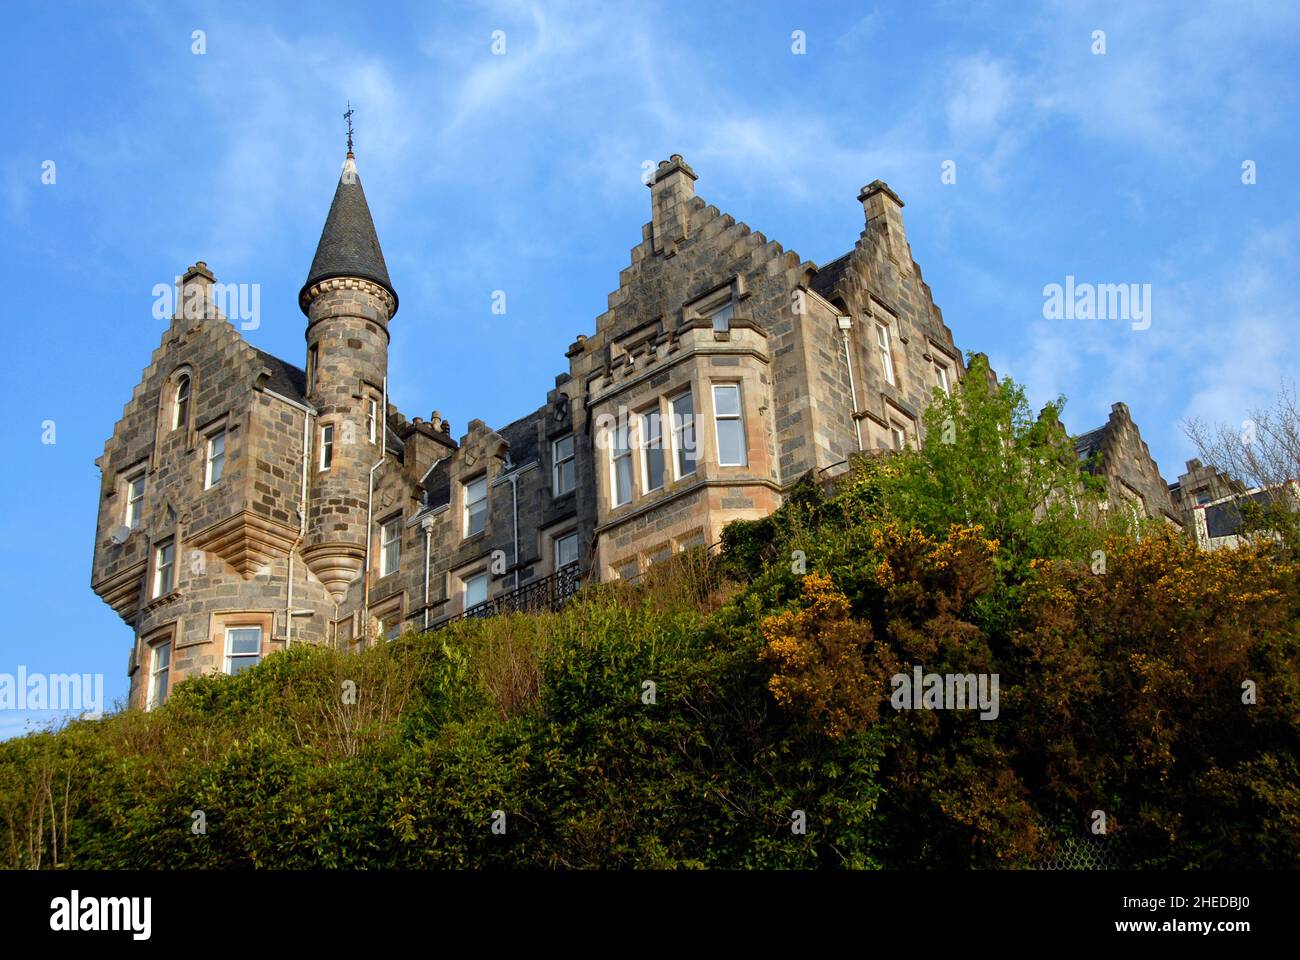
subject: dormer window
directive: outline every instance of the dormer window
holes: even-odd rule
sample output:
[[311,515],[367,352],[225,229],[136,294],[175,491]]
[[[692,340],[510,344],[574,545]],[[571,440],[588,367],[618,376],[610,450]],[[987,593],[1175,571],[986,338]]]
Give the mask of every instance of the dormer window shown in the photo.
[[189,409],[191,389],[191,377],[187,374],[182,374],[175,382],[173,406],[172,429],[178,429],[187,426],[189,421]]

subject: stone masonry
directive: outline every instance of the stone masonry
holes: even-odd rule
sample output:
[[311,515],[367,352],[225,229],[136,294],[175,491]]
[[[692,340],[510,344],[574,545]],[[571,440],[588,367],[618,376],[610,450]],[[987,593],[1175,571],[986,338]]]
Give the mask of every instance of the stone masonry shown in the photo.
[[[542,406],[498,430],[472,419],[458,438],[440,414],[409,419],[387,401],[388,329],[399,307],[350,151],[298,303],[306,318],[303,368],[249,346],[212,305],[213,275],[202,261],[184,272],[177,310],[100,457],[101,493],[91,586],[132,627],[130,704],[148,709],[190,674],[236,671],[296,642],[332,644],[347,649],[456,618],[486,599],[543,583],[562,567],[592,579],[637,576],[651,564],[689,547],[714,545],[730,520],[768,516],[799,477],[837,472],[854,453],[917,444],[926,405],[966,374],[963,358],[911,254],[899,197],[880,180],[860,191],[865,226],[850,251],[821,268],[696,196],[696,172],[678,155],[660,163],[649,184],[651,216],[591,334],[577,336]],[[1079,454],[1107,476],[1114,495],[1177,523],[1180,511],[1122,403],[1105,426],[1079,438]]]

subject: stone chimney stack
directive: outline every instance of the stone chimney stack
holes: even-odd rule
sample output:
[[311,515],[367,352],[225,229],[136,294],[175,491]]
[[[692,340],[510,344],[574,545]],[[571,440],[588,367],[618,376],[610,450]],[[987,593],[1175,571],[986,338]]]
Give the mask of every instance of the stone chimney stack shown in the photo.
[[187,268],[181,279],[175,312],[175,316],[193,322],[198,322],[215,316],[215,307],[212,300],[212,289],[216,279],[203,260]]
[[861,189],[858,199],[864,206],[867,232],[878,236],[888,254],[903,273],[911,275],[913,260],[906,236],[901,211],[904,203],[884,181],[878,179]]
[[695,173],[679,154],[675,154],[668,160],[660,162],[650,185],[652,204],[652,236],[654,252],[670,254],[676,253],[676,246],[687,238],[689,231],[689,203],[695,196],[694,182],[697,178]]

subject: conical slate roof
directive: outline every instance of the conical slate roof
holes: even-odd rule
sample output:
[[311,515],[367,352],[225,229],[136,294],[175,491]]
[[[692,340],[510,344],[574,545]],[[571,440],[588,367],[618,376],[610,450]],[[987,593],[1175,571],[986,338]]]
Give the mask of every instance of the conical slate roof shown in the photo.
[[300,293],[300,307],[307,313],[305,294],[312,285],[323,280],[338,277],[357,277],[369,280],[384,287],[397,301],[397,295],[392,285],[352,154],[348,153],[307,279]]

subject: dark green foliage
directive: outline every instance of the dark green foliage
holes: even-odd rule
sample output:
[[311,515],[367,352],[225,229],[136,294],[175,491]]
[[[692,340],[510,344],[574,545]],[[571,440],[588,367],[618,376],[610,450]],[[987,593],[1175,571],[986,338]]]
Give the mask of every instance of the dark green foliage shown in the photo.
[[[647,585],[605,584],[557,613],[470,621],[354,654],[299,646],[235,677],[200,677],[181,682],[160,710],[130,711],[0,743],[0,866],[93,868],[956,868],[1088,863],[1158,867],[1294,867],[1300,860],[1300,579],[1292,540],[1209,554],[1145,530],[1139,543],[1088,504],[1093,495],[1054,419],[1031,420],[1013,383],[989,390],[978,367],[927,415],[932,437],[951,418],[956,440],[895,457],[857,461],[829,493],[810,475],[771,518],[728,526],[719,558],[688,553],[657,569]],[[998,673],[1000,718],[983,722],[974,711],[891,710],[888,677],[917,664],[934,673]],[[780,670],[820,713],[773,696]],[[1074,490],[1040,511],[1033,500],[1042,489]],[[1110,834],[1089,834],[1092,810],[1106,811]],[[826,706],[853,705],[828,732]],[[1258,704],[1242,703],[1242,680],[1256,684]],[[1107,572],[1088,566],[1095,548],[1106,550]],[[876,684],[845,690],[844,675]]]

